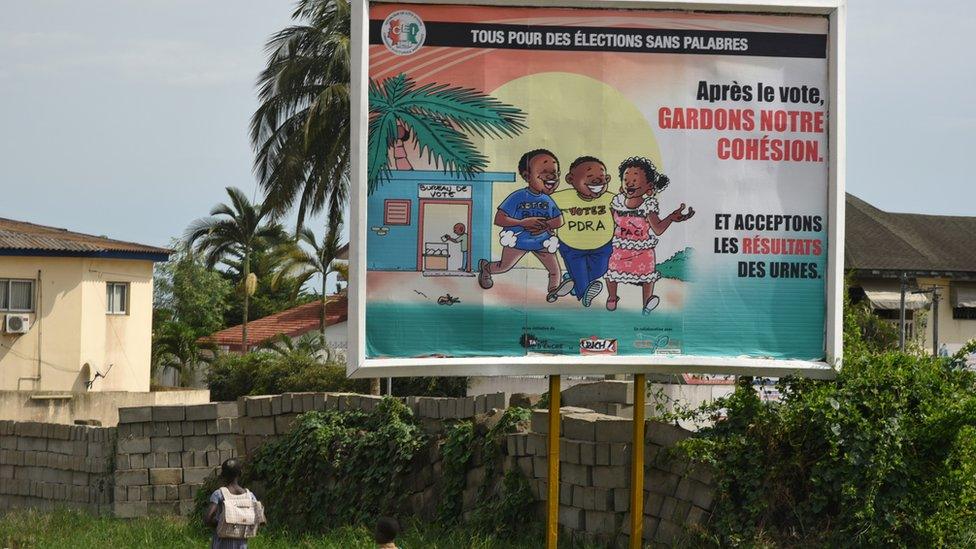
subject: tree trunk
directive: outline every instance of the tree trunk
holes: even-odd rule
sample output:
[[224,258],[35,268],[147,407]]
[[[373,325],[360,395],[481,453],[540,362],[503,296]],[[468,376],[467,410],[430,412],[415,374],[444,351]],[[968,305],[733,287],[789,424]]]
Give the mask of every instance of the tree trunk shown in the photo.
[[322,309],[320,323],[320,329],[323,349],[325,353],[326,362],[331,362],[333,357],[332,354],[332,350],[329,346],[326,336],[326,330],[328,325],[327,312],[327,304],[326,285],[327,273],[323,271],[322,286],[321,284],[322,296]]
[[407,158],[407,153],[405,147],[405,140],[409,138],[410,133],[404,123],[398,120],[397,123],[397,137],[394,143],[394,165],[397,170],[412,170],[414,169]]
[[248,286],[250,270],[249,267],[249,255],[250,251],[246,249],[244,260],[244,273],[242,286],[244,293],[243,309],[242,332],[242,353],[248,352],[247,337],[247,330],[249,310],[249,290]]
[[381,387],[380,378],[370,378],[370,395],[381,395]]

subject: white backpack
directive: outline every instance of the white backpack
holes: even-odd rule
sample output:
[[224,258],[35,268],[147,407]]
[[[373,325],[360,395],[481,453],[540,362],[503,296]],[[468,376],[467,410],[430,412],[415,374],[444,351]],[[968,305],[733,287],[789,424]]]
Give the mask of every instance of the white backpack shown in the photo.
[[256,536],[259,524],[266,523],[263,506],[260,502],[253,499],[250,490],[245,490],[244,494],[236,495],[232,494],[225,486],[220,489],[223,496],[223,512],[218,522],[216,533],[218,538],[237,539],[248,539]]

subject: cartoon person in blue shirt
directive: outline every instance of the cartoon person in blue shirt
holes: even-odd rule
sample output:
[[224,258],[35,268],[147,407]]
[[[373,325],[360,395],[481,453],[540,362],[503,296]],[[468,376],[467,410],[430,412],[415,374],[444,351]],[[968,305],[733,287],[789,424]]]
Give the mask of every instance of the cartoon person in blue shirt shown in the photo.
[[560,177],[559,161],[553,153],[545,149],[537,149],[524,154],[519,161],[518,170],[527,186],[510,194],[499,206],[493,222],[503,229],[499,234],[502,251],[500,261],[492,262],[482,259],[479,263],[479,285],[486,290],[493,286],[492,275],[506,272],[512,269],[526,253],[531,253],[541,262],[548,272],[548,289],[546,298],[548,302],[553,302],[571,292],[574,284],[572,279],[561,280],[558,260],[555,253],[560,244],[553,231],[563,224],[562,213],[550,196],[558,188]]

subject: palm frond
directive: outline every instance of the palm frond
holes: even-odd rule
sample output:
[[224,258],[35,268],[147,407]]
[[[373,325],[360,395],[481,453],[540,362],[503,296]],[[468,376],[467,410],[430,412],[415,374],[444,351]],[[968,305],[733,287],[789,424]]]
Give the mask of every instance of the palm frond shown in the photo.
[[443,84],[428,84],[416,89],[410,89],[414,83],[408,79],[408,89],[397,104],[399,108],[413,111],[426,116],[445,119],[464,131],[484,137],[511,137],[517,135],[527,127],[525,123],[526,115],[520,108],[504,103],[489,95],[479,91],[467,88],[453,87]]
[[487,164],[487,158],[478,151],[464,134],[447,124],[435,119],[424,118],[408,112],[400,112],[400,118],[415,132],[416,140],[422,157],[426,155],[429,161],[439,168],[456,175],[466,176],[483,171]]

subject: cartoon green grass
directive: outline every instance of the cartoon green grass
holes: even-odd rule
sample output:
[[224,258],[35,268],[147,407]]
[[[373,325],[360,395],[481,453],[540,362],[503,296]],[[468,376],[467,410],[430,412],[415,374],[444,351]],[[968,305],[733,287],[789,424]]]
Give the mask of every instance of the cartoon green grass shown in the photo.
[[[406,157],[406,143],[413,140],[422,157],[426,156],[433,164],[447,172],[467,178],[486,169],[487,159],[470,140],[471,135],[487,138],[513,137],[526,128],[525,120],[526,114],[520,109],[477,90],[432,83],[418,87],[412,79],[402,73],[378,83],[370,79],[369,90],[368,189],[370,194],[389,177],[391,169],[404,170],[413,169]],[[393,162],[388,158],[391,148],[393,152]]]

